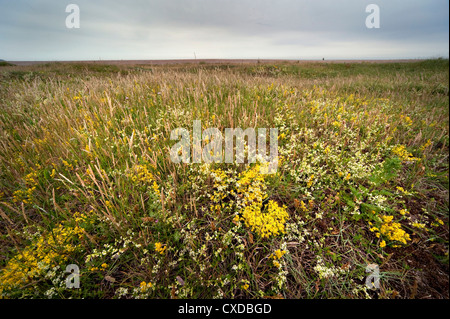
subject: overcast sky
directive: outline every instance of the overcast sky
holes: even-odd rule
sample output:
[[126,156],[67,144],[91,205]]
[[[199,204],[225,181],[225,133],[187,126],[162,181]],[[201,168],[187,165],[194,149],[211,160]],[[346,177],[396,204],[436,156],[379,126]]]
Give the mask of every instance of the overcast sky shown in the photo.
[[[244,0],[124,0],[120,1],[90,0],[0,0],[0,59],[15,61],[26,60],[54,60],[181,59],[225,58],[298,59],[375,59],[449,57],[449,0]],[[66,5],[77,4],[80,10],[80,28],[66,28]],[[366,6],[373,3],[380,7],[380,28],[367,28],[365,22],[367,17]]]

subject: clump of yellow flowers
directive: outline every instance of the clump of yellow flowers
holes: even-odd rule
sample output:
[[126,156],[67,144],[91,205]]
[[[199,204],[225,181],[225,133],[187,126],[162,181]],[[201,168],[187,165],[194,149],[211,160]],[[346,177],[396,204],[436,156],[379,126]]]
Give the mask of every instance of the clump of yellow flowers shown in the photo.
[[131,178],[131,179],[133,183],[139,184],[140,183],[147,184],[151,185],[151,187],[156,195],[160,195],[159,185],[157,183],[153,174],[148,170],[147,166],[138,164],[133,167],[133,169],[132,173],[127,175]]
[[282,267],[280,266],[282,265],[278,262],[279,258],[280,260],[287,252],[288,251],[279,249],[277,250],[268,257],[271,259],[273,259],[273,265],[278,268]]
[[277,202],[270,200],[268,204],[266,209],[262,210],[261,205],[253,203],[253,204],[245,207],[242,212],[242,217],[245,221],[245,225],[250,228],[257,233],[263,238],[277,235],[286,231],[284,226],[288,218],[288,214],[285,206],[282,207],[278,206]]
[[147,282],[143,281],[140,284],[140,288],[141,292],[146,292],[153,286],[151,282],[145,283]]
[[420,158],[413,157],[411,153],[408,152],[405,146],[406,145],[396,145],[392,150],[393,153],[398,156],[399,159],[403,162],[409,162],[420,161]]
[[[407,244],[407,241],[411,241],[409,234],[404,231],[401,227],[401,224],[393,221],[393,216],[381,215],[382,222],[383,221],[380,227],[381,228],[373,227],[370,230],[375,233],[378,238],[383,237],[383,239],[380,243],[380,247],[385,247],[386,243],[385,239],[390,241],[397,242],[403,244]],[[391,246],[394,247],[401,247],[397,243]]]
[[22,189],[16,190],[13,194],[13,201],[16,202],[22,202],[25,204],[29,204],[31,203],[33,198],[33,194],[38,184],[36,171],[33,170],[32,172],[28,174],[23,178],[27,187],[26,191]]
[[9,290],[23,286],[42,275],[49,269],[59,264],[68,260],[69,255],[75,251],[79,244],[75,243],[83,237],[83,229],[78,226],[72,227],[60,224],[50,232],[43,235],[10,260],[5,267],[0,272],[0,296],[7,296]]
[[235,195],[234,189],[228,190],[230,182],[227,175],[223,170],[219,169],[214,169],[210,171],[214,181],[214,190],[212,195],[209,195],[210,200],[211,198],[212,203],[210,206],[210,210],[213,211],[218,212],[222,211],[225,207],[231,208],[233,203],[227,203],[223,201],[229,194],[233,196]]
[[249,281],[245,279],[241,281],[241,287],[240,285],[241,289],[242,289],[246,291],[247,291],[250,286],[249,283]]
[[158,242],[156,243],[155,244],[155,251],[162,255],[165,253],[167,246],[162,244],[163,243]]
[[285,232],[285,223],[290,218],[285,206],[280,207],[277,202],[271,200],[263,208],[263,202],[268,196],[265,191],[266,187],[264,180],[264,175],[260,173],[260,165],[255,165],[254,167],[240,174],[238,184],[238,193],[242,198],[241,218],[247,227],[258,234],[263,238],[274,236]]
[[154,178],[152,173],[150,172],[146,166],[138,164],[134,166],[133,173],[131,174],[131,178],[133,182],[141,182],[148,183],[152,182]]

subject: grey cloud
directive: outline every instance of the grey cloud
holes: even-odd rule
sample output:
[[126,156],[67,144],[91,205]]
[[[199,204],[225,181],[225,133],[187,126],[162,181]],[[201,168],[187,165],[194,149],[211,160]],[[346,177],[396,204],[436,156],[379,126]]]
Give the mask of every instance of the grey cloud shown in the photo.
[[[114,58],[138,58],[140,51],[143,57],[164,58],[174,55],[181,58],[195,50],[201,50],[207,57],[253,57],[258,54],[280,58],[304,52],[328,52],[358,58],[370,51],[362,46],[385,46],[376,52],[393,52],[404,57],[415,54],[411,49],[432,54],[448,54],[448,0],[373,0],[369,1],[355,0],[336,1],[332,0],[198,0],[106,1],[70,0],[79,5],[81,12],[81,29],[69,30],[64,27],[66,3],[54,0],[18,1],[0,0],[0,58],[12,59],[16,56],[28,59],[41,56],[50,59],[59,59],[79,57],[96,59],[100,56]],[[367,14],[364,8],[370,3],[379,4],[381,11],[381,29],[367,29],[364,24]]]

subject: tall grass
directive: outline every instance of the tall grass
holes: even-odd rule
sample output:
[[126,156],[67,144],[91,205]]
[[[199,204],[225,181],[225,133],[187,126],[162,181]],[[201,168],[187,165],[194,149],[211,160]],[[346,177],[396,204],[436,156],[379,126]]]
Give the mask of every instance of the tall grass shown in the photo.
[[[373,64],[367,63],[326,64],[320,63],[234,64],[136,65],[51,64],[23,67],[5,65],[0,76],[0,222],[1,226],[0,291],[3,297],[98,298],[250,298],[271,297],[294,298],[393,298],[448,297],[448,238],[448,59],[417,62]],[[255,164],[175,164],[170,159],[170,132],[179,126],[192,131],[193,120],[201,120],[203,128],[279,128],[280,165],[276,174],[264,176],[254,175]],[[266,216],[271,206],[277,214],[284,210],[290,216],[284,223],[284,233],[262,238],[245,216],[251,210]],[[380,290],[370,290],[365,285],[365,265],[379,263],[382,277]],[[66,289],[66,264],[77,264],[81,272],[81,289]]]

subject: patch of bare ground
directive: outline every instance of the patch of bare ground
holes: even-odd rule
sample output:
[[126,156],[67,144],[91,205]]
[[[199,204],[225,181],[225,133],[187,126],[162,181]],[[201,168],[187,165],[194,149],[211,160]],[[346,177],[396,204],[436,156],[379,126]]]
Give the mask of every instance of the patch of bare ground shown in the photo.
[[438,260],[436,256],[442,256],[445,252],[445,247],[439,243],[428,244],[420,243],[415,243],[404,249],[390,251],[393,255],[391,259],[393,262],[384,266],[384,271],[394,271],[400,269],[411,269],[406,270],[404,279],[392,285],[398,293],[398,298],[419,299],[449,299],[449,269],[448,264],[443,263]]

